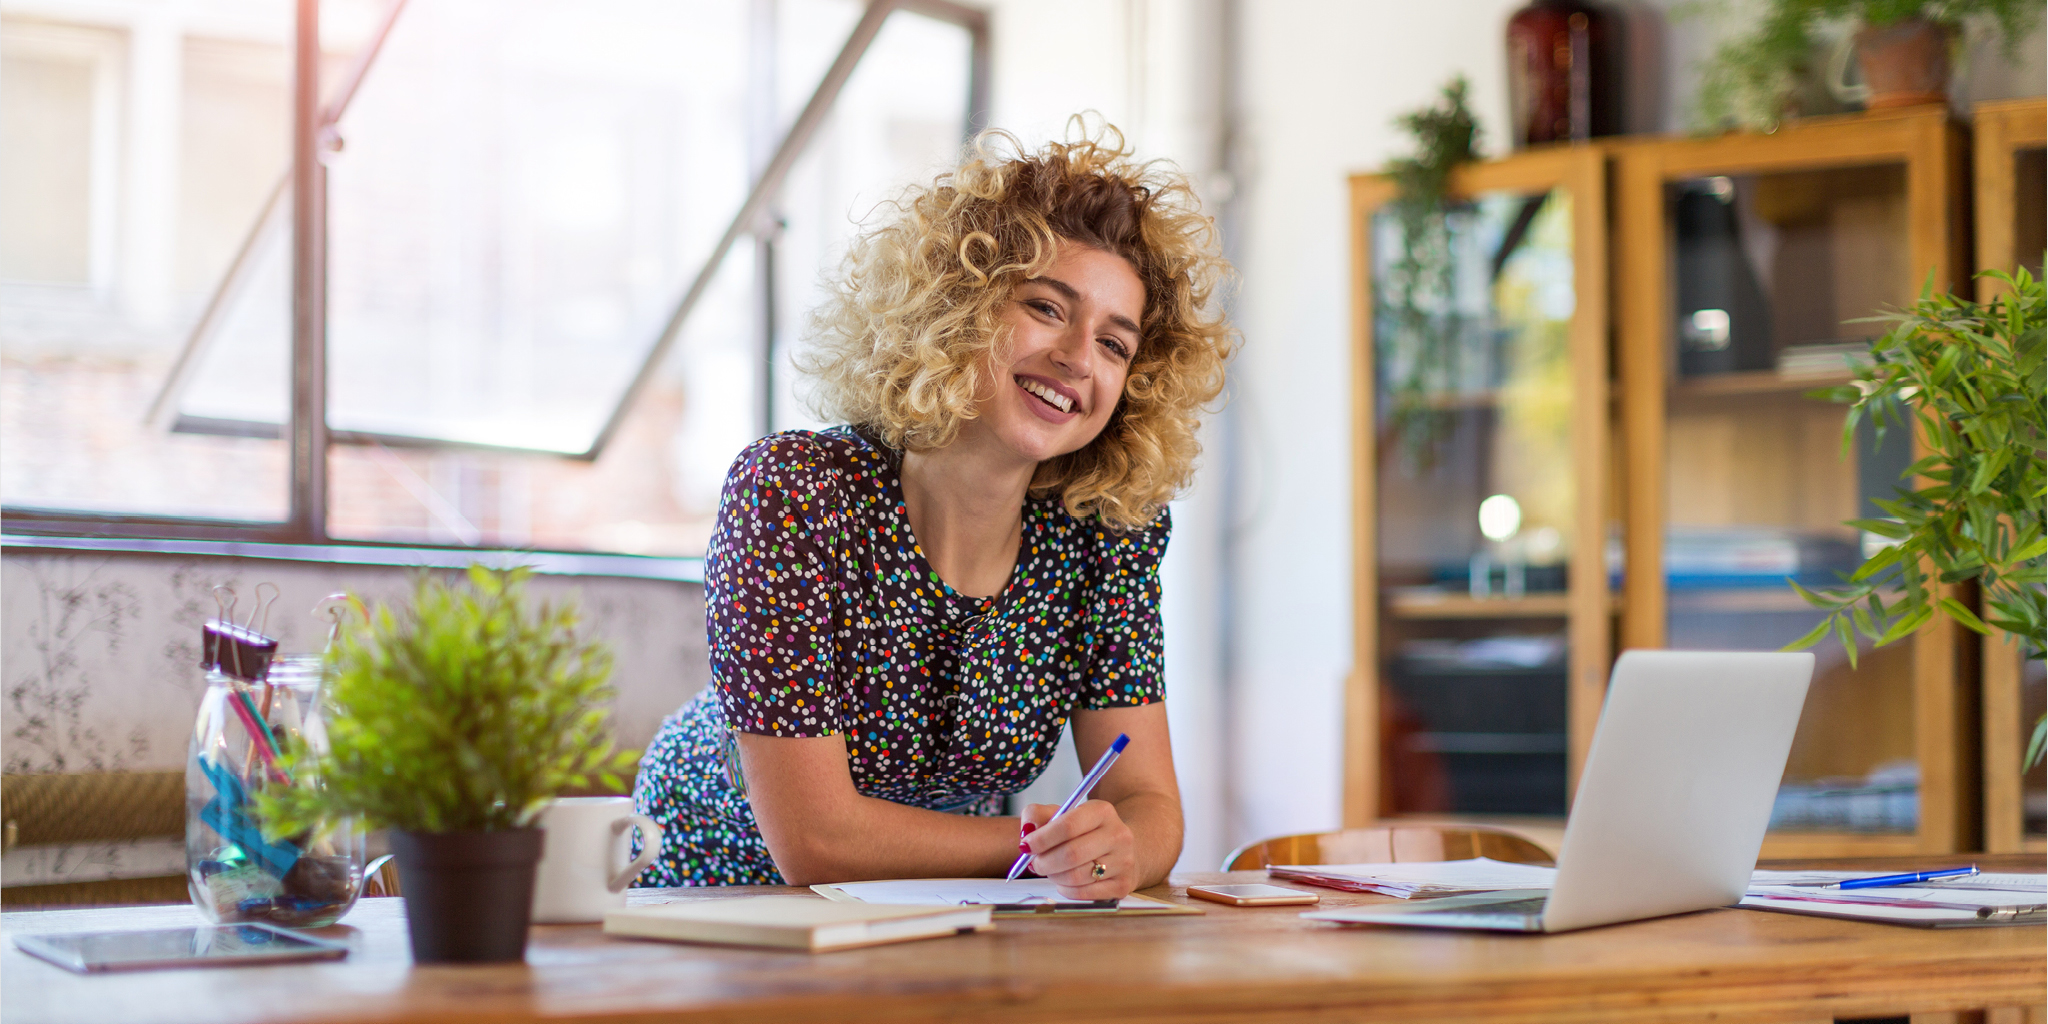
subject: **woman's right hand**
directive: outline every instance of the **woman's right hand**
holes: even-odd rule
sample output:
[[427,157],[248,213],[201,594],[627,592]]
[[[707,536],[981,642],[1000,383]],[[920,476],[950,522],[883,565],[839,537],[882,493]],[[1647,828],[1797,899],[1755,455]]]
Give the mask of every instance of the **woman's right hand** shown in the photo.
[[1062,897],[1081,900],[1115,899],[1131,894],[1139,885],[1135,837],[1113,803],[1093,798],[1054,820],[1057,805],[1028,804],[1022,819],[1019,852],[1032,854],[1030,868],[1055,883]]

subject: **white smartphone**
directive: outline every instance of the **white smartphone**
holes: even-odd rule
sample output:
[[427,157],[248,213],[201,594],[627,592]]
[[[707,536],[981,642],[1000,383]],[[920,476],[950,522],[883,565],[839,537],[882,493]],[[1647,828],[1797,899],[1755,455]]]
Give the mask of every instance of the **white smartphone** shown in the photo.
[[1256,906],[1319,903],[1319,894],[1267,884],[1232,884],[1228,885],[1195,885],[1188,888],[1189,895],[1203,899],[1238,906]]

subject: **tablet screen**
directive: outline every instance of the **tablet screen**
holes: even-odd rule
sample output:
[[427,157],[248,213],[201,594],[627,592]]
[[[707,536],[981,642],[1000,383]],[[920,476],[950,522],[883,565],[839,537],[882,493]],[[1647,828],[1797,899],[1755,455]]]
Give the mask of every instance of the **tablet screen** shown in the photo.
[[344,958],[348,950],[345,945],[299,935],[266,925],[248,924],[133,931],[14,936],[15,943],[23,951],[79,972],[187,966],[248,964],[310,959]]

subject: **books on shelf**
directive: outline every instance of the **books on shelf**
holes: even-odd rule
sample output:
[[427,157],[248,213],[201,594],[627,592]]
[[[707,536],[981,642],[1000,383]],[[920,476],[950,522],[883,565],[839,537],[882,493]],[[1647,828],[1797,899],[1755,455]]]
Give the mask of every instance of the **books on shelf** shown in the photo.
[[714,944],[790,948],[817,952],[944,936],[991,927],[991,908],[984,906],[897,906],[842,902],[807,896],[760,896],[725,899],[704,899],[627,907],[606,913],[602,930],[608,935]]
[[1837,376],[1857,371],[1873,365],[1870,340],[1851,341],[1788,345],[1779,350],[1776,362],[1777,372],[1783,376]]

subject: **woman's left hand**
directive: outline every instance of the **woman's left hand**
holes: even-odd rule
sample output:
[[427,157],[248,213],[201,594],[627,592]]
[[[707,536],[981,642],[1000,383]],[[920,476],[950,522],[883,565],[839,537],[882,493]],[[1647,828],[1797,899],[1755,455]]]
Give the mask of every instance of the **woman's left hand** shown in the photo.
[[1121,898],[1139,887],[1135,838],[1113,803],[1091,798],[1053,821],[1057,805],[1032,804],[1025,807],[1019,851],[1032,853],[1031,869],[1054,882],[1064,898],[1089,900]]

